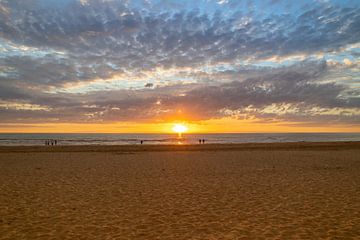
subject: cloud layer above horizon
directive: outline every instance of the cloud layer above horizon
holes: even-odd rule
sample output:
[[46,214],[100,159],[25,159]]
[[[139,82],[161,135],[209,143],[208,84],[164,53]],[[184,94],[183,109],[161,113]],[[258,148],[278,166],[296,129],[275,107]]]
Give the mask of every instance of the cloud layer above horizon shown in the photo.
[[356,1],[339,1],[311,0],[294,3],[278,0],[259,1],[217,0],[182,1],[160,0],[0,0],[0,123],[61,123],[138,122],[161,122],[171,120],[182,120],[195,121],[224,118],[247,119],[268,122],[289,122],[308,125],[339,124],[354,126],[360,125],[360,3]]

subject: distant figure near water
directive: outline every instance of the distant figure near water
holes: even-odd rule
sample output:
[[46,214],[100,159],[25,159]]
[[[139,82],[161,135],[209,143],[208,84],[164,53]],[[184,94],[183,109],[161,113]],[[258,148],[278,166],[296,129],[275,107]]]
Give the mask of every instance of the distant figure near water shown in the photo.
[[200,138],[199,140],[199,144],[201,144],[202,140]]
[[205,144],[205,139],[202,139],[202,143]]
[[50,146],[51,145],[52,146],[57,145],[57,140],[45,140],[45,144],[46,146]]
[[141,145],[143,144],[143,140],[140,141]]

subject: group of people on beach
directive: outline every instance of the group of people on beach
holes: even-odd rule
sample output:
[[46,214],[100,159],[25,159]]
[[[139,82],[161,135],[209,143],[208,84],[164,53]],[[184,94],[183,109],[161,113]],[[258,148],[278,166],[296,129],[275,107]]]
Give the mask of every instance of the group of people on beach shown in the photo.
[[48,146],[52,146],[57,145],[57,140],[51,140],[53,139],[49,140],[45,140],[45,145]]

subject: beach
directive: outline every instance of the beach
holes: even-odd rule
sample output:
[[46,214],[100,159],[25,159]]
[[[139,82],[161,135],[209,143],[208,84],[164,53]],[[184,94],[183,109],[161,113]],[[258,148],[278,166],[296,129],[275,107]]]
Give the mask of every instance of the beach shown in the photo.
[[81,146],[27,146],[0,147],[0,239],[360,239],[360,142],[299,142],[292,143],[173,145]]

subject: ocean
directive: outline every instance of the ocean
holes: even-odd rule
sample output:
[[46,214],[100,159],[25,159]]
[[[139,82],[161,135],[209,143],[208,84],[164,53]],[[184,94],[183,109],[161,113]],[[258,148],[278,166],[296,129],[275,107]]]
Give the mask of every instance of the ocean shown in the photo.
[[244,133],[222,134],[185,134],[180,138],[175,134],[83,134],[35,134],[0,134],[0,146],[28,146],[45,145],[45,140],[57,140],[58,145],[131,145],[140,144],[140,140],[145,144],[198,144],[200,139],[205,139],[205,143],[217,143],[221,144],[234,143],[260,143],[283,142],[313,142],[356,141],[360,141],[360,133]]

